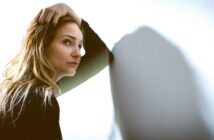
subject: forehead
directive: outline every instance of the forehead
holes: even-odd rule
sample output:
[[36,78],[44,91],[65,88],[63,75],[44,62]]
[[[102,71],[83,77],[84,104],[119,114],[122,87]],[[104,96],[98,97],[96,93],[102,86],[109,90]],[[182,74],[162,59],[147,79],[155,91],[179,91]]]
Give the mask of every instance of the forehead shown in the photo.
[[82,40],[83,36],[82,37],[82,33],[80,29],[76,23],[66,23],[64,24],[57,29],[56,33],[56,37],[64,36],[69,35],[74,37],[79,40]]

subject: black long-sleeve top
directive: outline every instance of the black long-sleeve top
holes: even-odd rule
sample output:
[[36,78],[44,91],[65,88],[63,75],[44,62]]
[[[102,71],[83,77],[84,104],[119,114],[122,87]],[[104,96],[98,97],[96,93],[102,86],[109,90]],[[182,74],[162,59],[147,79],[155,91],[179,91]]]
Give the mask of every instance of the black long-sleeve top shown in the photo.
[[[4,121],[0,118],[0,140],[62,140],[62,137],[59,122],[59,115],[60,111],[58,103],[56,98],[53,94],[50,101],[52,103],[50,104],[47,103],[46,106],[43,101],[44,99],[43,93],[38,94],[34,94],[34,92],[31,92],[26,99],[22,112],[18,118],[15,122],[15,127],[12,122]],[[85,81],[97,73],[104,68],[113,60],[113,56],[103,41],[99,37],[91,28],[88,23],[82,20],[81,27],[83,34],[84,46],[86,53],[82,58],[76,74],[74,77],[63,78],[59,83],[63,93],[71,89]]]

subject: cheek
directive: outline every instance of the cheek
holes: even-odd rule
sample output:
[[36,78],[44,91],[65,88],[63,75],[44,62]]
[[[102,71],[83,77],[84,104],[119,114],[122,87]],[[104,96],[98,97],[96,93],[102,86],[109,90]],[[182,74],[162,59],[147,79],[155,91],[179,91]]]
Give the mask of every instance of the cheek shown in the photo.
[[59,65],[59,64],[64,62],[61,62],[66,60],[67,53],[66,48],[62,48],[64,47],[57,45],[53,45],[55,46],[50,46],[47,50],[46,52],[49,60],[50,60],[53,65]]

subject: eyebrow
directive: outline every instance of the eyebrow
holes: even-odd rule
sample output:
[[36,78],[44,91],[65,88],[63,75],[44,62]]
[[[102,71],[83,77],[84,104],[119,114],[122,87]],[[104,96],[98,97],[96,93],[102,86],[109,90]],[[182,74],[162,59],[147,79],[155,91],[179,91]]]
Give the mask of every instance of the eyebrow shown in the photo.
[[[63,36],[59,36],[61,37],[59,38],[68,37],[74,40],[77,40],[77,38],[71,35],[61,35]],[[80,43],[81,44],[83,44],[83,40],[81,38]]]

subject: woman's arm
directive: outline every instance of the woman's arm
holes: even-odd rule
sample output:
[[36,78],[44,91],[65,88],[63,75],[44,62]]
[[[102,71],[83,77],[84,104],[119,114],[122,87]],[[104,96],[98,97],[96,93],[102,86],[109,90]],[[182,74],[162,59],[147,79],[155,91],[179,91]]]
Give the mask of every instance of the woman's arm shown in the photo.
[[[60,17],[68,14],[74,18],[81,25],[79,25],[83,33],[84,46],[86,54],[82,57],[81,62],[74,77],[66,77],[60,80],[59,84],[63,94],[64,93],[79,85],[93,76],[99,72],[106,67],[109,63],[113,61],[113,55],[105,44],[101,39],[93,30],[86,21],[78,17],[76,13],[69,7],[65,4],[60,3],[62,4],[56,4],[50,7],[46,8],[41,14],[39,19],[41,23],[50,23],[51,21],[55,22],[56,20],[57,22]],[[58,22],[54,23],[55,24]]]

